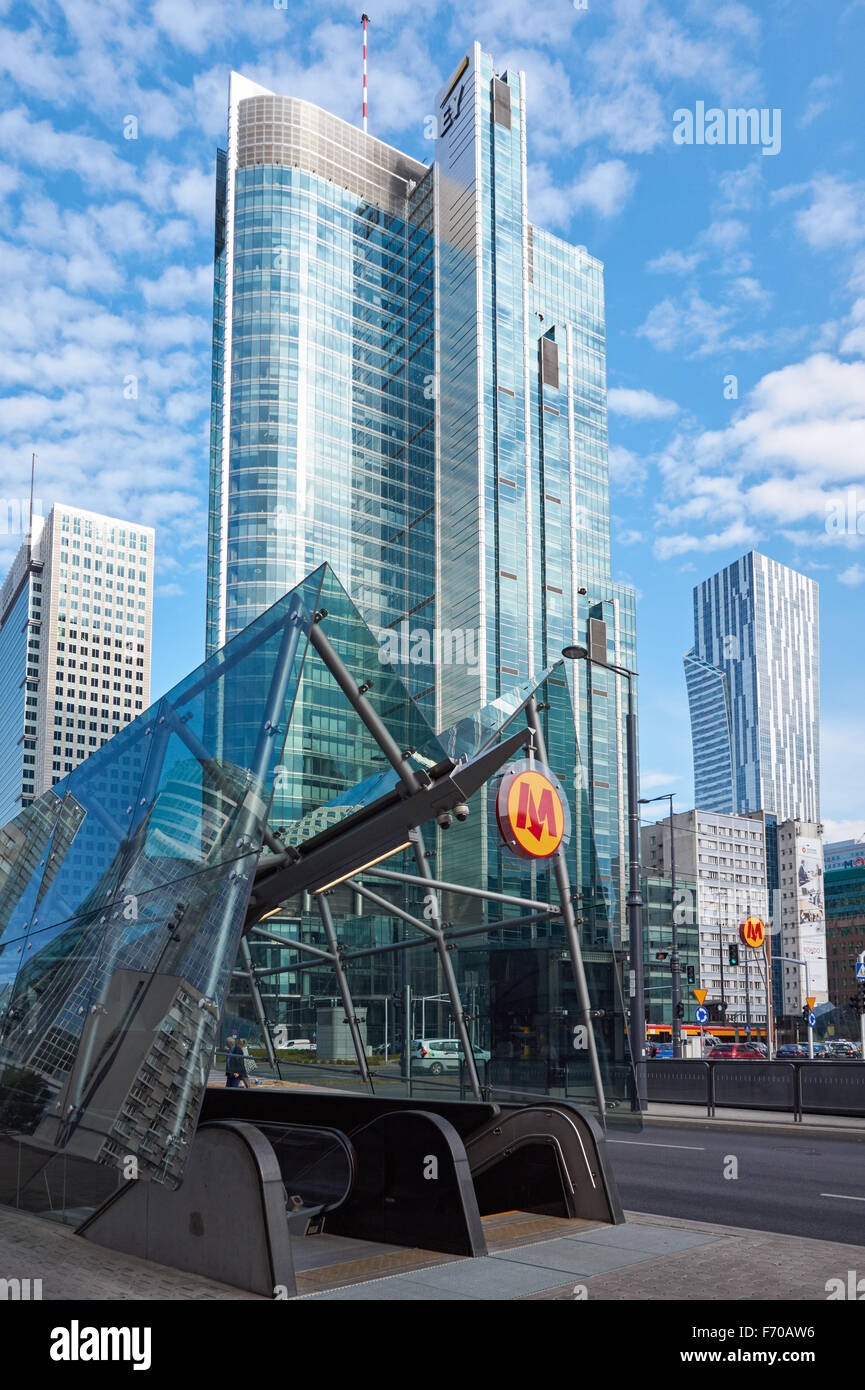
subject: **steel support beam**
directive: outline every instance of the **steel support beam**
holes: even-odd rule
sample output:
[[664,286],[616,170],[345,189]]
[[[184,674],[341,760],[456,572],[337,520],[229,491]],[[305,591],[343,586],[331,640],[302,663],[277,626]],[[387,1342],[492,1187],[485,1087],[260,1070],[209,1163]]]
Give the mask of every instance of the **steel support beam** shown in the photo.
[[[471,1088],[475,1099],[479,1100],[483,1098],[474,1052],[466,1024],[455,973],[448,951],[448,945],[444,936],[435,890],[431,891],[431,920],[437,932],[436,948],[462,1048]],[[427,861],[422,831],[418,828],[410,833],[420,874],[430,885],[432,881]]]
[[264,1037],[266,1052],[270,1063],[276,1071],[277,1077],[281,1077],[278,1061],[274,1049],[266,1015],[258,986],[247,938],[241,938],[240,947],[240,954],[247,973],[255,1012]]
[[374,1090],[355,1013],[351,993],[339,953],[337,938],[330,907],[324,894],[319,894],[318,899],[319,911],[330,948],[333,955],[333,963],[346,1016],[362,1078],[368,1091],[373,1094]]
[[414,792],[420,789],[421,784],[411,766],[382,721],[327,638],[320,625],[320,619],[317,614],[310,628],[309,640],[346,697],[408,790]]
[[[319,957],[331,963],[333,958],[331,953],[313,945],[291,938],[283,937],[256,926],[251,928],[249,934],[253,934],[272,944],[282,946],[288,949],[296,949]],[[294,966],[286,966],[284,970],[292,970]]]
[[386,911],[388,915],[395,915],[420,931],[428,937],[435,939],[438,933],[428,923],[421,920],[377,894],[352,877],[345,881],[345,886],[372,902]]
[[373,879],[381,879],[418,885],[426,889],[432,888],[438,891],[448,891],[462,895],[546,912],[549,908],[549,904],[533,900],[431,878],[427,879],[397,871],[390,871],[373,868],[365,872]]
[[[571,891],[564,848],[560,844],[553,857],[554,872],[568,939],[572,971],[579,1006],[587,1036],[587,1046],[601,1124],[606,1126],[606,1104],[591,1014],[591,1007],[586,976],[571,897]],[[527,700],[526,709],[527,722],[533,733],[538,756],[542,763],[547,764],[546,750],[536,700],[534,695]]]

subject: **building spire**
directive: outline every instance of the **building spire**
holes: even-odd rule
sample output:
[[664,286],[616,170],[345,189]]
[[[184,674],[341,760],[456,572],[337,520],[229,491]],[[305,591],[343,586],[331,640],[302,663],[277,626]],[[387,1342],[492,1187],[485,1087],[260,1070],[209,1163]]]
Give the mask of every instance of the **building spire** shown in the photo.
[[367,133],[367,27],[369,20],[369,16],[364,12],[361,17],[363,33],[363,73],[362,96],[362,128],[364,133]]

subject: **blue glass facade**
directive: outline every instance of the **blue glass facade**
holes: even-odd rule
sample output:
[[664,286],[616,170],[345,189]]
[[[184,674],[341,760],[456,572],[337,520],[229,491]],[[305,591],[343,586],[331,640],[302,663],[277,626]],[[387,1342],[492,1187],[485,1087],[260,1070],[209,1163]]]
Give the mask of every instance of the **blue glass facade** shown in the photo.
[[[590,621],[600,622],[605,659],[632,669],[636,666],[635,594],[612,580],[610,563],[603,274],[599,261],[528,222],[524,76],[497,73],[476,44],[438,98],[435,159],[429,168],[305,102],[277,96],[233,74],[227,152],[218,169],[208,637],[211,652],[323,560],[329,560],[381,641],[381,681],[392,666],[438,730],[469,717],[557,660],[566,642],[586,642]],[[621,1002],[610,976],[611,944],[623,945],[626,867],[625,683],[598,665],[579,664],[549,679],[545,725],[550,761],[572,788],[574,832],[570,873],[586,898],[583,931],[609,1011],[609,1055],[621,1057]],[[308,715],[293,722],[276,799],[288,820],[309,813],[358,779],[343,715],[313,673],[296,694]],[[553,891],[549,866],[525,867],[502,853],[493,818],[482,798],[457,837],[439,836],[437,872],[495,889],[543,897]],[[524,947],[541,945],[534,930],[510,934],[498,965],[493,947],[460,954],[460,977],[485,1021],[494,1018],[503,972],[525,968]],[[406,987],[431,1000],[441,992],[434,962],[399,965],[385,956],[359,968],[375,1029],[386,1023],[386,1000]],[[546,938],[530,1028],[537,1047],[562,1026],[562,926],[553,924]],[[311,970],[280,988],[285,1018],[300,1035],[314,1030],[315,1000],[330,986]],[[393,931],[393,921],[359,914],[343,921],[351,938]],[[320,924],[300,902],[285,920],[313,940]],[[449,903],[448,916],[461,921],[466,903]],[[239,1017],[251,1017],[240,992],[234,1001]],[[256,945],[256,961],[281,947]],[[447,1011],[429,1004],[440,1029]]]
[[[24,768],[24,737],[26,704],[28,689],[25,677],[29,631],[31,577],[28,571],[18,595],[11,602],[0,631],[0,785],[4,793],[0,808],[0,824],[10,820],[20,811]],[[34,682],[34,705],[36,699]]]
[[696,803],[702,809],[740,813],[761,810],[775,814],[779,822],[797,818],[816,825],[820,819],[819,666],[818,586],[813,580],[758,553],[751,552],[694,588],[694,646],[685,658],[694,754]]

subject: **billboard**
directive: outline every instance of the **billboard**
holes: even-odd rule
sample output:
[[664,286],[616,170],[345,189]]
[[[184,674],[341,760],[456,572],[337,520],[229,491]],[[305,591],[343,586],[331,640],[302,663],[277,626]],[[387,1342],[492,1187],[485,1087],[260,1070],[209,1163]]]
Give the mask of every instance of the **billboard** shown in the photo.
[[796,838],[796,890],[799,941],[802,958],[808,963],[810,992],[817,995],[828,993],[826,946],[822,842],[819,837],[802,836]]

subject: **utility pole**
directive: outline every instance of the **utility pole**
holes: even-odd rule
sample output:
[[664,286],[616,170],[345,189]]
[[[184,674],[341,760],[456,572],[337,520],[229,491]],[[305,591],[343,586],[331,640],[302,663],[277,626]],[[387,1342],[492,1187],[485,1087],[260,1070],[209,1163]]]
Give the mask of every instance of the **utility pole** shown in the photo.
[[674,795],[670,792],[651,798],[641,798],[639,804],[648,804],[665,799],[669,800],[670,848],[671,904],[671,970],[672,1044],[673,1058],[681,1059],[681,1020],[680,1015],[682,1011],[681,968],[679,948],[676,894],[675,827],[673,805]]

